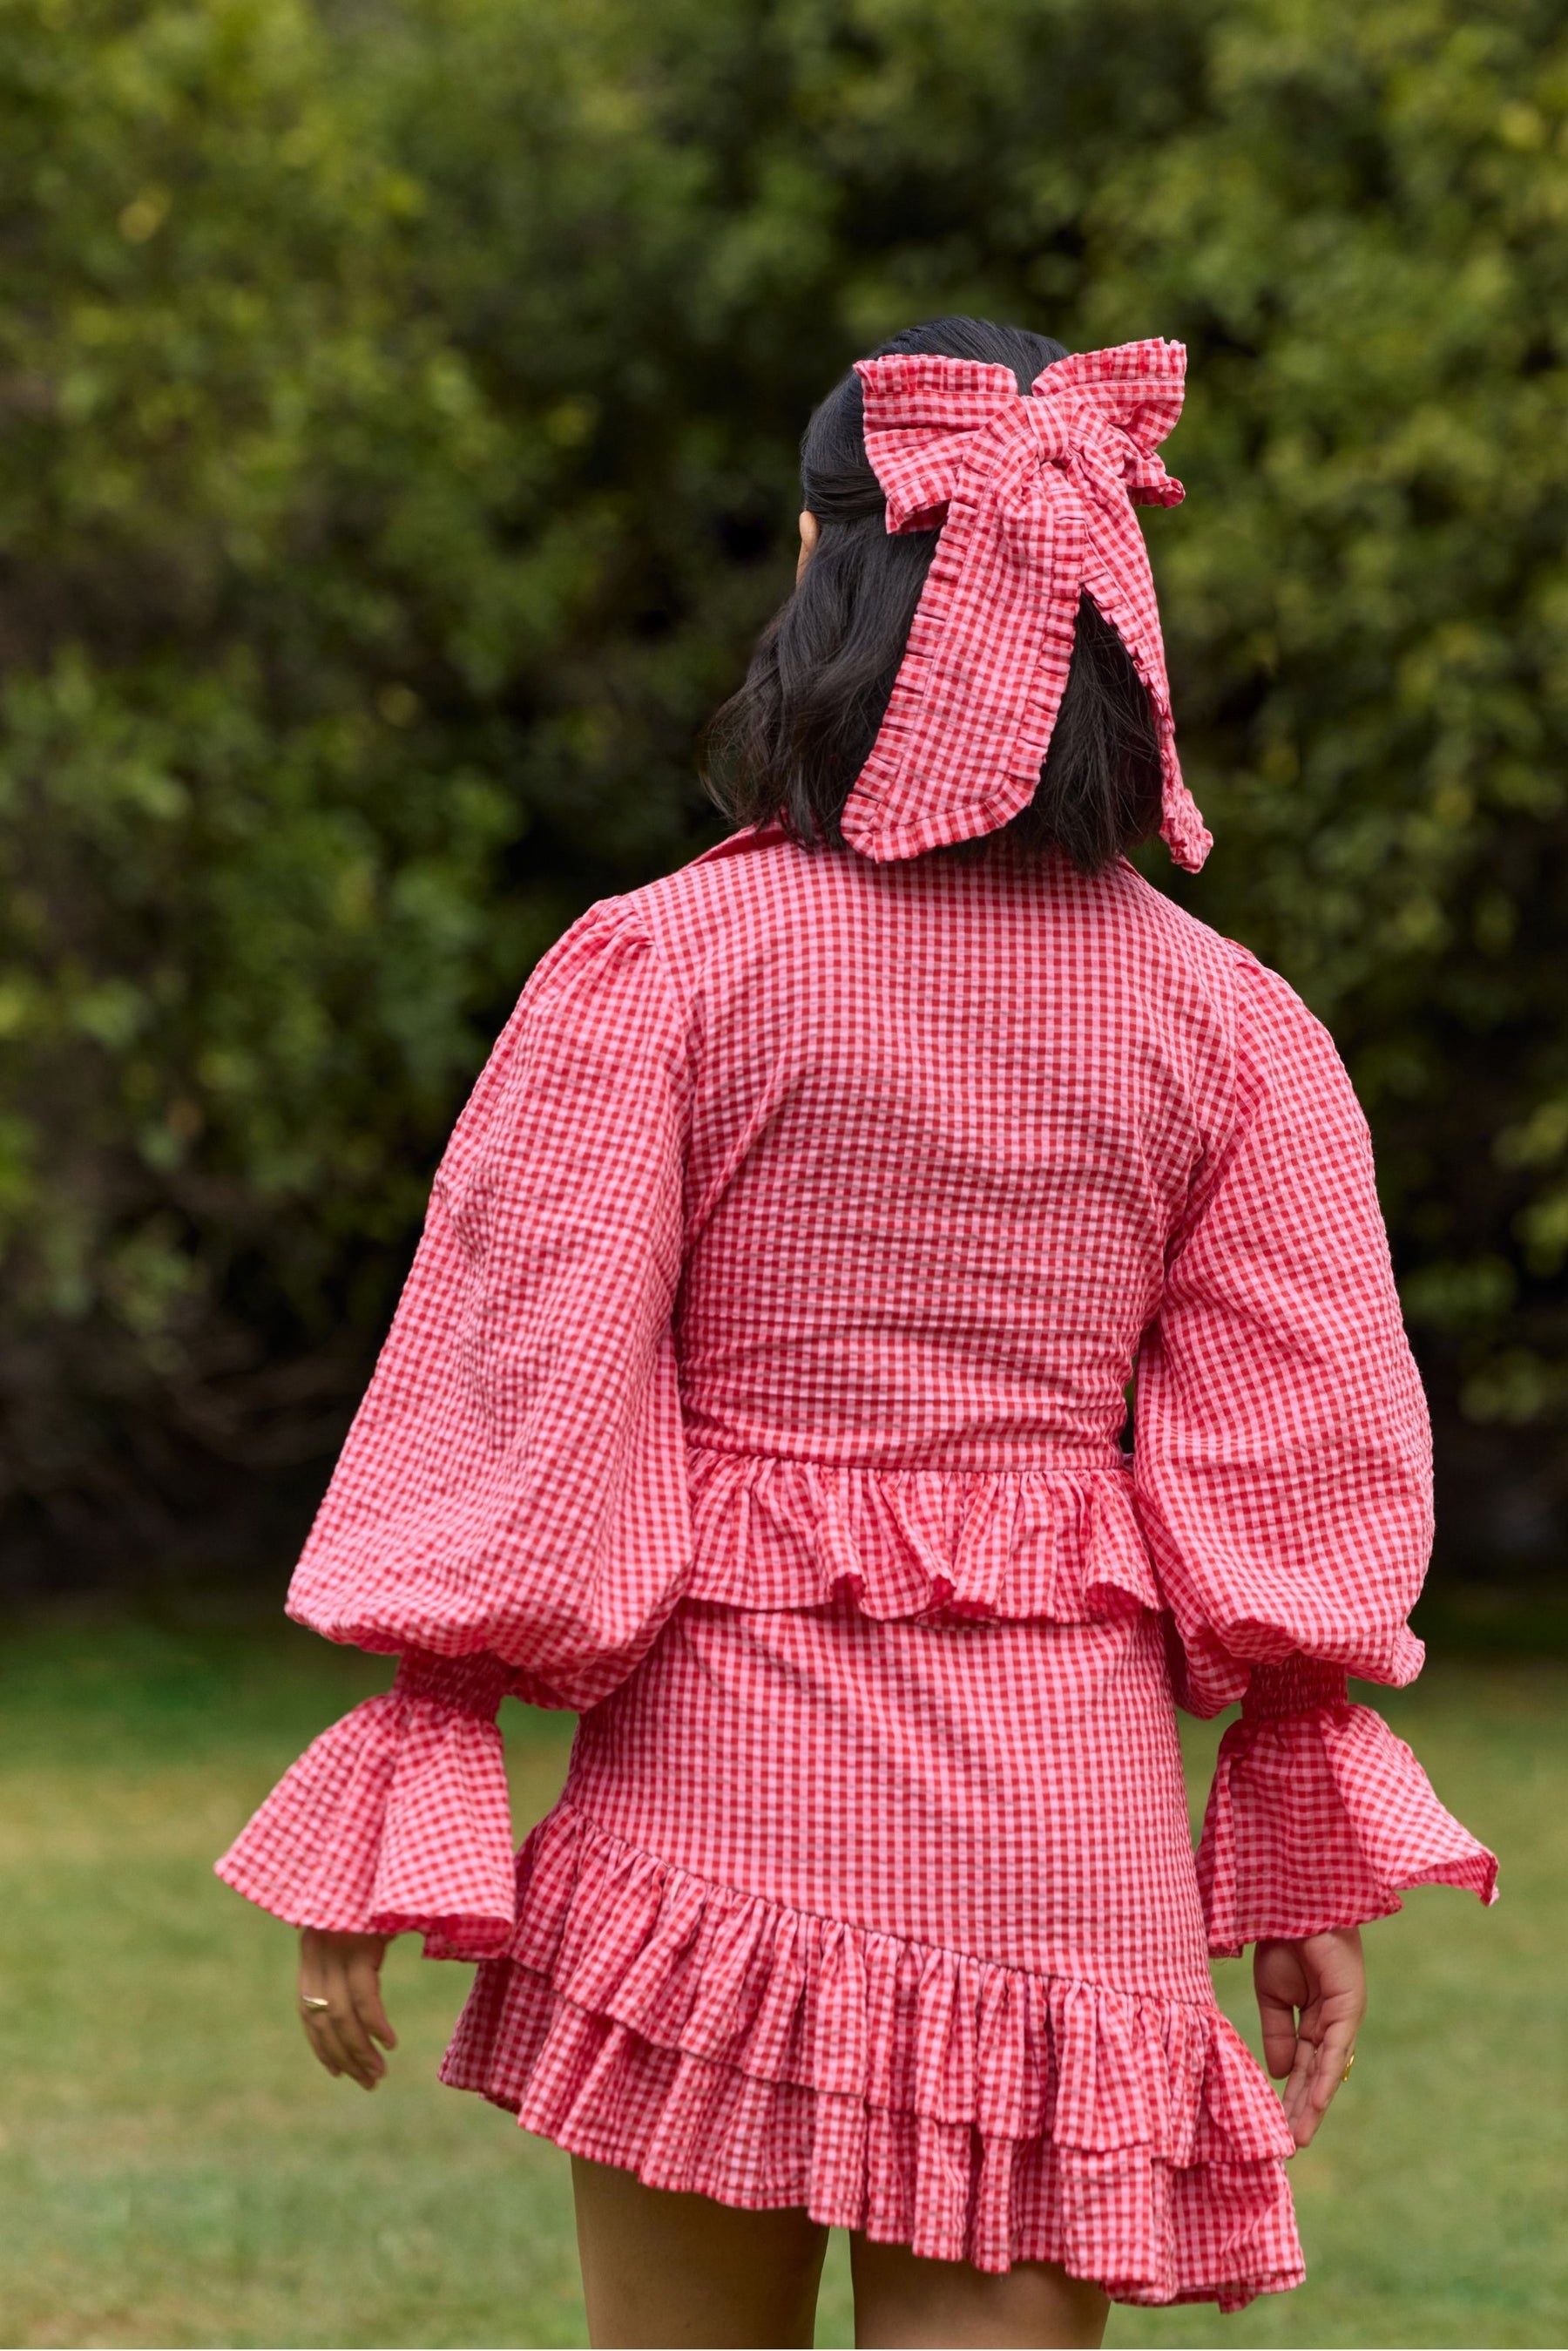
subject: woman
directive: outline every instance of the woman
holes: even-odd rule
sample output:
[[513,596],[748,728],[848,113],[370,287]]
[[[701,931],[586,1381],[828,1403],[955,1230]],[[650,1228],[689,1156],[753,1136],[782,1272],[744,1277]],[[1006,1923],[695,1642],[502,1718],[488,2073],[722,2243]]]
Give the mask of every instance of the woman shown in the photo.
[[[572,2152],[589,2326],[596,2344],[807,2344],[826,2226],[849,2229],[861,2344],[1097,2344],[1110,2299],[1242,2304],[1303,2276],[1282,2159],[1310,2139],[1351,2062],[1365,1993],[1356,1928],[1434,1878],[1492,1897],[1495,1867],[1345,1677],[1406,1684],[1422,1658],[1406,1623],[1429,1547],[1428,1423],[1399,1319],[1364,1122],[1328,1037],[1283,982],[1146,885],[1123,853],[1156,831],[1189,870],[1210,845],[1178,766],[1155,598],[1132,502],[1179,498],[1156,452],[1180,411],[1184,353],[1160,341],[1078,356],[1023,331],[948,319],[899,336],[836,388],[805,434],[798,581],[717,729],[717,794],[741,829],[672,877],[591,907],[538,965],[450,1141],[399,1314],[289,1593],[297,1620],[400,1661],[393,1685],[317,1740],[218,1866],[232,1885],[304,1929],[300,2000],[317,2057],[370,2088],[391,2043],[376,1982],[389,1935],[482,1964],[441,2072]],[[567,1789],[514,1865],[495,1713],[503,1693],[581,1713]],[[1210,1716],[1239,1697],[1193,1863],[1174,1705]],[[1212,2000],[1207,1957],[1250,1944],[1276,2097]]]

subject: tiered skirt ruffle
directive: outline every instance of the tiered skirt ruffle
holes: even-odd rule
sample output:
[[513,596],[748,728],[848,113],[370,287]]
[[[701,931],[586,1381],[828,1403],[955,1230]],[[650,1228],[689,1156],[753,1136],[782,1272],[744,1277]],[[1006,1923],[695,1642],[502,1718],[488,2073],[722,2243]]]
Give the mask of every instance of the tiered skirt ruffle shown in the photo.
[[1132,2304],[1212,2298],[1230,2310],[1303,2275],[1282,2161],[1293,2145],[1279,2105],[1231,2024],[1211,2004],[1141,1996],[1008,1967],[824,1917],[701,1879],[604,1832],[566,1801],[532,1834],[518,1859],[518,1923],[504,1954],[483,1963],[441,2068],[446,2083],[479,2092],[570,2152],[632,2169],[646,2182],[754,2208],[803,2207],[820,2221],[996,2273],[1021,2260],[1053,2260]]

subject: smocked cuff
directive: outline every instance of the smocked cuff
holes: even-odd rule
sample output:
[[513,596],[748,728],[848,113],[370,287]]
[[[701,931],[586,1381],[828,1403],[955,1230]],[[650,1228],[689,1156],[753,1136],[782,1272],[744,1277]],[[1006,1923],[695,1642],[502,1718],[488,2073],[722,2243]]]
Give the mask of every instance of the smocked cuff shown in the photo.
[[428,1652],[408,1651],[400,1658],[389,1695],[419,1698],[450,1706],[493,1723],[501,1702],[518,1678],[517,1669],[488,1651],[458,1657],[440,1656]]
[[1241,1714],[1221,1740],[1198,1856],[1198,1874],[1212,1954],[1233,1957],[1248,1943],[1273,1938],[1293,1939],[1393,1914],[1401,1908],[1400,1890],[1418,1884],[1441,1882],[1469,1889],[1485,1904],[1495,1899],[1497,1860],[1439,1802],[1415,1755],[1372,1708],[1349,1701],[1344,1671],[1293,1658],[1278,1666],[1255,1668]]
[[502,1949],[513,1930],[514,1900],[514,1852],[502,1738],[494,1719],[501,1698],[516,1684],[515,1669],[486,1654],[456,1660],[415,1652],[403,1656],[389,1691],[367,1700],[323,1733],[288,1771],[215,1867],[220,1877],[251,1900],[296,1926],[358,1933],[421,1932],[429,1956],[480,1959]]
[[1272,1720],[1321,1708],[1349,1706],[1347,1674],[1343,1667],[1296,1656],[1272,1665],[1254,1665],[1241,1701],[1242,1720]]

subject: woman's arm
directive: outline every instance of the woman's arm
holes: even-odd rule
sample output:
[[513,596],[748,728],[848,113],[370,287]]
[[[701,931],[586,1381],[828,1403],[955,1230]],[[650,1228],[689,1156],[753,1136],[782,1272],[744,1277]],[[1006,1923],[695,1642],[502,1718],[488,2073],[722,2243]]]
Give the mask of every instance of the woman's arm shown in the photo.
[[514,1857],[498,1710],[503,1695],[580,1711],[598,1702],[633,1670],[677,1605],[689,1576],[691,1534],[671,1317],[682,1259],[684,1143],[690,1086],[685,1009],[634,902],[609,899],[590,909],[540,963],[455,1128],[437,1175],[424,1232],[392,1325],[289,1589],[288,1614],[331,1639],[400,1660],[392,1687],[330,1727],[283,1778],[216,1868],[240,1892],[296,1927],[369,1938],[421,1930],[428,1956],[480,1959],[505,1949],[514,1914]]
[[1496,1861],[1439,1803],[1415,1757],[1372,1709],[1350,1701],[1346,1676],[1401,1686],[1417,1674],[1424,1652],[1407,1622],[1425,1573],[1431,1536],[1431,1439],[1423,1393],[1403,1330],[1365,1120],[1329,1036],[1283,982],[1236,949],[1234,1096],[1168,1253],[1163,1296],[1139,1356],[1135,1467],[1139,1513],[1171,1620],[1178,1698],[1205,1717],[1240,1698],[1242,1715],[1222,1740],[1198,1861],[1211,1949],[1229,1956],[1249,1942],[1302,1945],[1398,1909],[1401,1887],[1440,1879],[1492,1898]]

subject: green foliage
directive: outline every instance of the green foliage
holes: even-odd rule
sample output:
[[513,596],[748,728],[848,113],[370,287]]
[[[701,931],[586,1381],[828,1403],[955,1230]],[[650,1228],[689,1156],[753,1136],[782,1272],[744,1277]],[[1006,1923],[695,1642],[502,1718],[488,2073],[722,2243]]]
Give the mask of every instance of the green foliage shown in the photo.
[[692,776],[694,737],[789,579],[794,445],[809,406],[853,354],[909,319],[963,308],[1035,323],[1077,346],[1162,331],[1190,345],[1189,409],[1169,453],[1189,504],[1151,522],[1188,769],[1220,845],[1183,900],[1281,966],[1335,1026],[1376,1128],[1407,1300],[1435,1394],[1477,1479],[1501,1470],[1459,1425],[1539,1436],[1568,1413],[1568,1026],[1561,989],[1568,667],[1563,317],[1568,315],[1568,40],[1546,0],[997,0],[979,10],[940,0],[390,0],[373,12],[297,0],[20,0],[0,18],[0,169],[8,301],[0,321],[0,643],[4,1301],[10,1494],[62,1526],[88,1495],[151,1528],[295,1463],[316,1479],[374,1349],[444,1127],[535,955],[587,897],[643,880],[713,836]]

